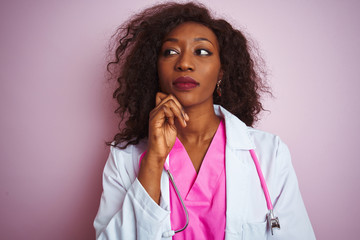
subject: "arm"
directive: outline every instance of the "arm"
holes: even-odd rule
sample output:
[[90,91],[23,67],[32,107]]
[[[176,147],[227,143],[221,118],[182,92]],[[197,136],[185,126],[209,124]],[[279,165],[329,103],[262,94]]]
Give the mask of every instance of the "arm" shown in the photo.
[[290,239],[295,240],[309,240],[316,239],[305,207],[301,195],[296,175],[293,166],[292,166],[290,153],[286,145],[279,140],[278,150],[276,156],[276,162],[280,167],[278,170],[275,186],[278,186],[278,190],[279,194],[275,200],[274,207],[274,213],[279,217],[281,228],[281,230],[273,232],[275,234],[268,239],[286,240]]
[[139,168],[136,161],[132,160],[132,154],[130,149],[136,148],[136,146],[129,146],[127,149],[119,151],[112,147],[111,153],[105,167],[103,177],[103,192],[99,211],[94,223],[96,234],[98,239],[161,239],[162,232],[171,229],[165,229],[166,221],[170,213],[164,205],[161,193],[161,178],[166,157],[169,153],[173,146],[176,138],[177,130],[175,124],[175,118],[179,121],[181,127],[186,127],[186,121],[190,119],[188,118],[177,99],[173,96],[160,93],[156,94],[156,107],[150,112],[149,123],[149,134],[147,148],[147,152],[141,162],[140,168],[138,174],[134,170]]
[[136,177],[135,168],[130,154],[125,152],[125,150],[119,151],[112,147],[109,157],[104,169],[103,176],[103,191],[99,208],[98,213],[95,219],[94,224],[97,239],[160,239],[170,213],[167,206],[165,206],[164,201],[160,201],[160,206],[150,197]]
[[177,128],[175,124],[175,120],[179,123],[178,127],[186,127],[186,123],[189,119],[183,108],[177,99],[173,95],[169,95],[159,92],[156,95],[156,106],[150,113],[149,119],[148,150],[141,162],[138,178],[140,182],[151,197],[155,202],[159,203],[160,199],[160,180],[166,158],[174,145],[177,133]]

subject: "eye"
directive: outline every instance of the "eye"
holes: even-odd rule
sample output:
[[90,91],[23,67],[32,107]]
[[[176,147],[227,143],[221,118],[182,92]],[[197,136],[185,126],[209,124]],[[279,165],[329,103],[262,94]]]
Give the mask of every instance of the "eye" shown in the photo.
[[202,56],[208,56],[212,55],[212,52],[208,50],[204,49],[198,49],[196,50],[195,51],[195,55]]
[[172,49],[166,49],[165,51],[164,49],[163,56],[167,56],[174,55],[178,54],[178,52]]

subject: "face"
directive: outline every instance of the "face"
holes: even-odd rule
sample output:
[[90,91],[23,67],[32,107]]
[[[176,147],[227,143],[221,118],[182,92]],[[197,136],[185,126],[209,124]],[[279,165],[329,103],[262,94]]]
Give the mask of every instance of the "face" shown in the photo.
[[217,38],[211,29],[201,24],[193,22],[186,22],[174,28],[164,39],[158,61],[158,72],[161,91],[168,94],[173,94],[180,102],[184,107],[188,107],[201,104],[208,104],[212,105],[213,101],[213,94],[217,81],[222,78],[222,73],[219,52],[219,46]]

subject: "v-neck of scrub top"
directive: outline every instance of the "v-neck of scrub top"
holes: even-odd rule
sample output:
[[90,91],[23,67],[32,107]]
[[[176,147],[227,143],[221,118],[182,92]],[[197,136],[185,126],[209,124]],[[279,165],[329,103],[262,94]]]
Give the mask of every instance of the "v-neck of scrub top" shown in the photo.
[[[184,231],[174,235],[172,239],[224,239],[225,234],[226,206],[225,181],[225,147],[226,141],[224,121],[221,120],[218,128],[203,159],[199,172],[197,173],[189,156],[185,148],[178,138],[177,138],[173,147],[169,155],[169,160],[170,170],[174,176],[174,180],[184,201],[189,213],[189,225]],[[170,183],[170,198],[171,220],[172,229],[177,230],[183,227],[186,221],[185,213],[174,189]]]

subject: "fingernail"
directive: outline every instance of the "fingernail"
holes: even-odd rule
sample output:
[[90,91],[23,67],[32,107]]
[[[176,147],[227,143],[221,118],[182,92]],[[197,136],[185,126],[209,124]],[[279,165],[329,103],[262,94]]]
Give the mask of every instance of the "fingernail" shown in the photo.
[[185,113],[184,114],[186,119],[189,120],[189,116]]
[[181,113],[181,114],[183,118],[185,118],[185,114],[182,110]]

